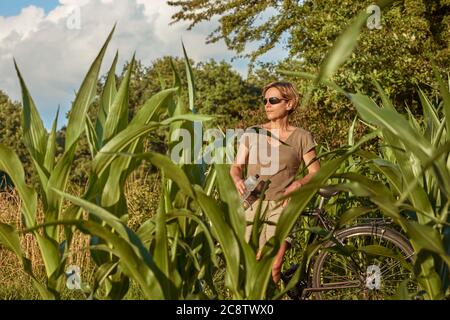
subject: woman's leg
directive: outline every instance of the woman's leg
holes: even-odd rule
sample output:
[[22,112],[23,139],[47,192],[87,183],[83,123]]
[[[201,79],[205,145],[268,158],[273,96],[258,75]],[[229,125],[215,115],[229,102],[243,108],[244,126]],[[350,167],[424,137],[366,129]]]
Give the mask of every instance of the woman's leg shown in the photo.
[[279,282],[281,275],[281,270],[283,262],[285,252],[289,247],[289,242],[285,241],[284,240],[278,251],[273,264],[272,267],[272,277],[273,281],[277,284]]
[[[269,221],[273,224],[269,225],[266,225],[266,231],[265,235],[267,240],[274,236],[276,229],[276,225],[283,210],[283,207],[281,206],[281,202],[277,201],[271,201],[271,211],[269,215]],[[281,270],[283,262],[284,255],[290,244],[286,241],[283,241],[280,246],[275,258],[274,262],[272,266],[272,278],[275,283],[279,282],[281,275]]]

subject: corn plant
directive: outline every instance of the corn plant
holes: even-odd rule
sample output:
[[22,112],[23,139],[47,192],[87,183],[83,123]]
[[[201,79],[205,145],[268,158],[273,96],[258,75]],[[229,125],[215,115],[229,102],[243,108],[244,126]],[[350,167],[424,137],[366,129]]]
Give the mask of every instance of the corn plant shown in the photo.
[[[81,211],[79,207],[72,206],[63,212],[62,207],[63,198],[58,193],[66,189],[78,141],[82,133],[86,131],[93,159],[92,164],[93,171],[83,197],[110,209],[117,218],[126,219],[126,200],[124,194],[124,188],[126,177],[139,163],[128,158],[113,158],[109,154],[121,152],[133,152],[142,148],[142,139],[149,132],[163,126],[169,126],[175,121],[194,120],[181,115],[159,122],[160,115],[166,112],[176,88],[164,90],[149,99],[132,120],[128,124],[128,108],[129,82],[134,60],[133,58],[119,89],[116,88],[114,71],[117,61],[117,55],[109,72],[101,98],[101,106],[95,125],[90,122],[87,113],[96,93],[99,70],[109,42],[113,34],[113,29],[91,67],[77,94],[71,110],[67,127],[64,153],[59,160],[55,161],[57,123],[55,118],[51,132],[47,133],[34,103],[17,66],[16,68],[22,89],[23,106],[22,121],[24,142],[30,154],[39,177],[40,188],[35,189],[26,185],[23,167],[17,155],[6,146],[0,145],[0,169],[10,176],[23,202],[22,213],[25,226],[37,240],[44,263],[47,279],[45,284],[39,282],[33,273],[30,262],[20,248],[17,233],[12,226],[0,223],[0,242],[15,253],[23,263],[24,270],[32,277],[33,283],[43,298],[48,299],[58,298],[64,284],[64,270],[73,231],[69,224],[65,222],[65,239],[57,229],[63,219],[72,220],[80,217]],[[106,287],[106,296],[115,298],[123,296],[127,286],[127,280],[118,270],[112,277],[103,277]],[[103,255],[93,252],[93,256],[100,268],[100,276],[105,269],[116,271],[117,261],[110,255]],[[37,227],[36,215],[38,200],[42,201],[44,214],[43,229]],[[100,218],[92,216],[92,220],[99,222],[104,229],[108,224]],[[92,244],[103,245],[98,240],[94,236]],[[199,115],[196,120],[206,120]]]
[[[147,298],[186,298],[197,292],[191,288],[199,285],[198,279],[203,280],[213,292],[217,291],[211,275],[217,267],[217,256],[221,256],[225,264],[225,284],[233,299],[258,299],[278,297],[268,293],[272,263],[281,242],[287,236],[301,212],[317,191],[331,176],[350,153],[329,161],[307,186],[295,193],[280,219],[275,237],[269,241],[260,260],[256,259],[257,245],[255,241],[247,243],[244,238],[245,222],[244,215],[237,192],[228,173],[230,169],[225,165],[216,165],[205,170],[203,165],[174,165],[167,156],[156,153],[131,154],[136,150],[129,150],[127,155],[113,154],[109,152],[99,153],[99,162],[94,161],[93,174],[97,176],[103,173],[94,167],[100,164],[108,165],[114,161],[127,161],[144,158],[160,169],[163,176],[161,202],[157,215],[143,225],[136,235],[123,225],[119,228],[108,221],[110,232],[100,232],[99,223],[94,224],[98,229],[94,230],[86,224],[93,222],[80,221],[76,222],[77,226],[86,232],[99,235],[105,242],[94,248],[114,254],[118,259],[107,262],[100,267],[99,279],[106,279],[115,267],[120,267],[126,276],[134,279],[141,287]],[[114,217],[115,224],[119,222],[111,208],[91,197],[80,199],[61,193],[76,205],[89,211],[95,216]],[[109,246],[116,231],[123,228],[127,231],[116,236],[123,241],[129,253],[135,252],[134,260],[145,272],[146,278],[138,277],[124,262],[127,253],[118,251],[116,246]],[[187,64],[189,91],[189,109],[183,107],[180,98],[174,109],[176,114],[186,114],[189,110],[194,114],[194,84],[192,72]],[[194,266],[193,279],[187,272],[190,262]],[[324,68],[336,63],[332,59],[324,64]],[[144,243],[150,246],[150,251],[144,251]],[[258,230],[254,229],[253,239],[257,239]],[[205,171],[209,173],[205,180],[202,176]],[[175,75],[175,83],[179,82],[179,78]],[[177,128],[175,123],[170,130]]]
[[[409,111],[406,118],[397,112],[380,86],[376,84],[381,95],[383,104],[381,108],[376,105],[374,101],[363,95],[350,95],[351,99],[354,103],[360,115],[364,120],[380,129],[382,140],[385,144],[380,155],[366,154],[372,169],[384,175],[389,183],[390,198],[394,201],[382,208],[384,213],[396,219],[408,235],[417,255],[416,266],[416,277],[427,294],[427,298],[436,299],[442,298],[449,285],[449,278],[448,267],[450,263],[450,248],[448,210],[449,206],[450,152],[449,134],[450,130],[450,94],[436,70],[436,78],[439,85],[443,100],[439,106],[434,106],[428,98],[419,90],[419,95],[424,113],[424,117],[421,125]],[[399,214],[403,212],[409,213],[410,219],[406,220]]]
[[37,229],[32,232],[36,239],[44,262],[47,279],[47,284],[40,283],[33,274],[30,263],[26,258],[19,245],[18,236],[13,227],[3,224],[1,225],[0,240],[6,247],[16,253],[23,263],[24,269],[32,277],[34,285],[38,290],[43,298],[51,299],[57,298],[61,289],[61,283],[67,252],[67,246],[61,248],[62,240],[56,226],[51,224],[61,218],[62,199],[54,192],[53,188],[64,190],[66,187],[78,140],[84,129],[84,124],[87,111],[95,94],[100,66],[108,44],[112,35],[112,31],[92,65],[81,86],[72,107],[72,111],[67,126],[66,142],[63,155],[56,163],[55,159],[56,143],[57,114],[50,133],[46,131],[33,100],[26,86],[17,64],[15,64],[22,91],[23,110],[22,115],[23,141],[29,152],[39,178],[39,189],[35,189],[26,185],[23,167],[17,155],[10,149],[2,145],[0,147],[0,169],[10,176],[23,202],[22,212],[25,228],[32,228],[36,226],[36,214],[38,202],[38,195],[43,204],[44,220],[47,225],[41,234]]
[[[396,111],[389,99],[379,84],[374,82],[382,99],[381,109],[369,96],[361,94],[350,94],[328,79],[354,47],[363,18],[359,18],[339,38],[335,46],[326,57],[325,64],[331,60],[334,66],[322,67],[318,76],[299,72],[281,71],[288,74],[314,80],[316,85],[323,83],[346,95],[354,104],[360,116],[368,125],[373,132],[362,139],[367,140],[377,135],[384,143],[381,154],[377,154],[363,149],[355,150],[359,158],[365,160],[358,163],[350,160],[357,170],[335,175],[335,177],[349,181],[343,187],[360,197],[369,197],[385,215],[391,218],[402,227],[409,237],[416,254],[415,270],[416,278],[428,299],[441,299],[449,285],[448,267],[450,263],[449,249],[450,245],[448,220],[450,168],[449,145],[448,139],[450,130],[450,93],[435,68],[436,79],[440,89],[442,100],[440,106],[434,106],[428,98],[419,90],[419,94],[425,117],[421,123],[408,112],[407,119]],[[361,207],[350,210],[341,217],[341,225],[369,212],[368,208]],[[385,183],[375,181],[361,174],[363,167],[369,168],[373,175],[381,176]],[[407,220],[405,213],[410,214]]]
[[[205,292],[210,291],[209,297],[221,297],[213,276],[219,269],[220,261],[224,262],[226,288],[233,299],[260,299],[274,297],[268,290],[272,263],[281,242],[292,227],[292,223],[320,187],[334,171],[336,166],[343,159],[337,159],[326,165],[299,197],[292,201],[287,210],[290,218],[280,221],[279,234],[268,243],[261,260],[256,260],[257,246],[256,242],[248,243],[244,240],[245,220],[239,197],[229,174],[229,166],[221,164],[207,167],[203,164],[175,164],[165,155],[152,152],[142,153],[129,142],[140,132],[132,131],[134,135],[128,135],[122,138],[122,131],[96,153],[93,163],[90,183],[86,193],[81,199],[60,191],[54,191],[74,203],[62,224],[75,226],[84,232],[100,239],[90,247],[96,254],[100,252],[108,254],[97,256],[98,271],[93,289],[94,293],[102,283],[106,285],[108,298],[122,298],[127,291],[130,278],[138,284],[146,297],[150,299],[206,298]],[[120,171],[112,166],[115,162],[126,163],[138,162],[144,158],[161,171],[162,181],[160,206],[155,216],[144,223],[135,234],[126,225],[122,210],[101,198],[101,191],[105,197],[105,182]],[[194,77],[185,52],[188,80],[189,107],[185,106],[181,97],[180,79],[174,68],[174,78],[178,99],[169,103],[169,119],[159,123],[169,126],[170,137],[177,128],[185,128],[193,133],[193,124],[189,122],[169,122],[174,119],[209,119],[195,114],[194,99]],[[89,220],[84,220],[77,214],[82,208],[90,213]],[[120,188],[126,180],[116,180],[109,188]],[[134,166],[123,166],[128,174]],[[116,201],[124,194],[119,189]],[[115,148],[116,141],[126,144]],[[169,141],[169,153],[175,142]],[[148,125],[139,130],[149,132]]]

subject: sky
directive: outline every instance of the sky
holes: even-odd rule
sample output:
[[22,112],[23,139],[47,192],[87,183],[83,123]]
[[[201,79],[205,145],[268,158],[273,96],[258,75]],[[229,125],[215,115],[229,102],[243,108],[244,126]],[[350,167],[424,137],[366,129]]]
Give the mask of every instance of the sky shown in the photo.
[[[168,55],[182,57],[181,39],[183,41],[190,58],[197,62],[213,59],[229,61],[244,77],[247,73],[248,60],[238,59],[231,62],[234,53],[228,50],[223,41],[213,44],[205,44],[206,36],[217,27],[217,20],[200,24],[190,31],[186,30],[188,23],[182,22],[169,26],[172,14],[178,10],[167,5],[165,0],[44,0],[40,1],[24,0],[0,0],[0,89],[17,102],[21,100],[19,83],[14,69],[13,58],[15,59],[47,129],[50,128],[58,107],[62,106],[59,121],[59,128],[66,123],[66,114],[84,77],[115,22],[117,22],[117,28],[104,60],[101,73],[105,73],[111,64],[116,51],[119,51],[119,66],[130,59],[135,51],[137,59],[147,66],[156,59]],[[287,54],[278,46],[262,57],[260,61],[274,61],[284,58]]]

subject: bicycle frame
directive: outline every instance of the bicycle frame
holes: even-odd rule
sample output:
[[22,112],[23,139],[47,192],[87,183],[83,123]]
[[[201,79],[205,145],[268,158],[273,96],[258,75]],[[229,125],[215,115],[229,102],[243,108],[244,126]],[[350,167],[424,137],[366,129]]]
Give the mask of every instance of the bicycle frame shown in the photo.
[[[319,244],[310,255],[310,260],[308,257],[306,261],[304,256],[303,259],[301,269],[302,274],[300,278],[304,282],[300,289],[301,291],[300,299],[304,299],[312,293],[339,289],[356,288],[361,287],[361,284],[365,282],[366,271],[362,270],[352,256],[349,256],[350,260],[350,269],[357,274],[364,275],[357,280],[352,280],[339,282],[335,282],[332,284],[325,284],[321,287],[312,287],[311,273],[314,263],[313,258],[321,247]],[[328,187],[328,189],[322,189],[318,192],[321,197],[318,207],[315,208],[309,211],[302,212],[302,216],[313,217],[312,226],[316,227],[319,226],[331,234],[331,240],[337,244],[344,246],[344,243],[339,239],[333,236],[341,231],[348,230],[350,228],[336,229],[334,226],[333,222],[325,216],[324,204],[331,198],[336,195],[341,191]],[[364,227],[371,226],[376,232],[378,228],[382,228],[381,235],[388,229],[393,230],[393,229],[386,227],[393,222],[385,219],[373,218],[369,218],[363,223],[358,223],[353,227]],[[307,239],[306,248],[310,246],[318,237],[317,233],[310,232]],[[381,242],[383,236],[380,239]]]

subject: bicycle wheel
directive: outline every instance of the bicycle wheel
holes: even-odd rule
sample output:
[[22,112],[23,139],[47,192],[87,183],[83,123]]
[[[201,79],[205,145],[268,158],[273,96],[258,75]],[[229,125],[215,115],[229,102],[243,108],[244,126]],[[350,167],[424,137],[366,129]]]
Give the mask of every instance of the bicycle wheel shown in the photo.
[[[360,225],[338,231],[335,235],[337,241],[331,241],[324,243],[315,259],[313,270],[312,285],[312,290],[316,299],[360,299],[379,300],[395,294],[401,282],[408,280],[408,291],[416,291],[417,286],[413,280],[412,266],[413,256],[413,250],[407,238],[398,232],[385,226],[369,225]],[[342,254],[344,249],[347,254]]]

